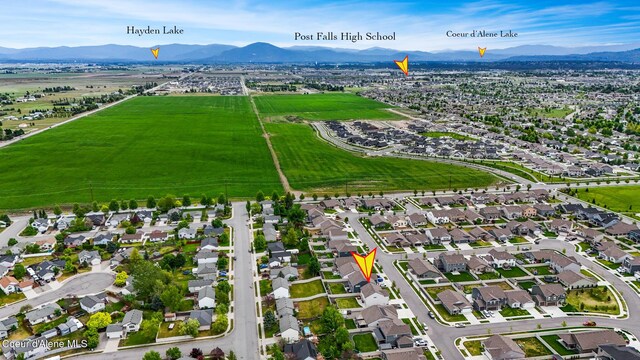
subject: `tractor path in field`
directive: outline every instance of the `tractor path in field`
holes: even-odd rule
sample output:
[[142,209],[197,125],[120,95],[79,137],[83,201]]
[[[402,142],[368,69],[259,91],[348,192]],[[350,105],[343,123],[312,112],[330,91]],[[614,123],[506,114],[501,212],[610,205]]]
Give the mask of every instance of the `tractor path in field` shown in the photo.
[[290,192],[296,196],[298,195],[291,188],[287,178],[283,172],[280,165],[279,160],[271,142],[269,134],[267,133],[256,105],[254,101],[253,96],[249,96],[250,101],[254,112],[259,122],[264,138],[265,138],[270,152],[276,169],[285,192],[286,193]]

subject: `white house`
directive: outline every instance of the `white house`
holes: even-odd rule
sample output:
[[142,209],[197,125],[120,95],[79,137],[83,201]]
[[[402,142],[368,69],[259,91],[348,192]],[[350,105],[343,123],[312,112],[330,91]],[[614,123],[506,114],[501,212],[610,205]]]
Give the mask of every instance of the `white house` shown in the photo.
[[449,217],[448,216],[444,214],[436,213],[430,211],[426,213],[427,219],[433,224],[437,224],[435,225],[449,223],[450,221]]
[[361,297],[366,307],[377,305],[387,305],[389,301],[389,293],[378,285],[373,283],[369,283],[361,287]]
[[0,279],[0,288],[4,293],[5,294],[10,294],[16,292],[18,288],[18,284],[19,284],[18,280],[11,276],[5,276]]
[[215,292],[213,288],[209,286],[208,286],[198,291],[198,304],[199,308],[203,309],[206,308],[214,308],[215,306]]
[[289,314],[281,317],[279,321],[279,327],[281,332],[281,336],[283,340],[287,343],[292,343],[297,341],[300,337],[299,326],[297,319],[292,315]]
[[102,293],[97,295],[90,295],[83,298],[80,301],[81,308],[89,313],[93,313],[101,311],[105,309],[106,305],[105,306],[106,295]]
[[126,312],[121,324],[125,333],[136,332],[140,330],[140,326],[142,322],[143,318],[143,312],[140,310],[134,309]]
[[178,235],[180,239],[195,239],[195,238],[197,234],[197,230],[189,228],[183,228],[178,231]]
[[288,298],[290,297],[289,286],[289,282],[285,279],[281,278],[277,278],[272,281],[272,285],[274,297],[276,299],[284,298]]
[[123,328],[122,324],[118,323],[114,323],[116,324],[111,324],[107,325],[106,331],[106,335],[108,339],[122,338],[124,334]]
[[101,257],[98,251],[92,251],[82,250],[78,255],[78,261],[80,264],[85,263],[89,265],[94,266],[99,265],[101,262]]

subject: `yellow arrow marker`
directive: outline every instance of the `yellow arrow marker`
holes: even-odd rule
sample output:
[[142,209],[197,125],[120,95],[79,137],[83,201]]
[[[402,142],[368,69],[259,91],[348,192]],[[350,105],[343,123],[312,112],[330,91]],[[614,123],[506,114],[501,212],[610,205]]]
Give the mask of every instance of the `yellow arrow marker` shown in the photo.
[[408,54],[402,61],[396,60],[394,60],[394,62],[403,72],[407,77],[408,75]]
[[482,48],[478,47],[478,52],[479,50],[480,57],[483,57],[487,48],[485,47],[486,48]]
[[351,253],[356,262],[367,281],[370,282],[370,280],[373,268],[377,247],[367,254],[368,255],[363,256],[355,252]]
[[152,48],[150,49],[152,53],[156,60],[158,57],[159,51],[159,47],[154,49]]

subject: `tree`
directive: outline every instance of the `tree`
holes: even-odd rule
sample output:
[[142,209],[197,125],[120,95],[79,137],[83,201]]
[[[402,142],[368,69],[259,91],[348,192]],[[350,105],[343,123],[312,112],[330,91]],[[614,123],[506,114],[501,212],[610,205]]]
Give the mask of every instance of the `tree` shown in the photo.
[[189,335],[193,337],[195,337],[198,335],[200,324],[198,320],[196,319],[188,319],[187,321],[183,322],[181,326],[178,329],[179,334],[184,335]]
[[162,358],[159,352],[155,351],[152,350],[144,354],[142,360],[162,360]]
[[265,313],[264,319],[263,320],[265,329],[270,330],[274,329],[277,325],[277,320],[274,314],[271,310],[267,310]]
[[60,216],[62,213],[62,211],[59,205],[55,205],[53,209],[53,211],[56,216]]
[[130,201],[129,199],[129,206],[128,204],[129,209],[130,209],[134,210],[138,208],[138,204],[136,200],[135,199],[131,199]]
[[177,310],[183,298],[183,295],[178,287],[172,285],[168,285],[161,294],[160,298],[162,302],[169,310],[173,312]]
[[93,201],[92,206],[92,211],[94,212],[98,212],[99,210],[99,206],[97,202],[95,201]]
[[230,350],[228,356],[227,355],[227,360],[237,360],[237,356],[235,354],[232,350]]
[[174,347],[167,349],[166,354],[166,355],[169,360],[175,360],[180,358],[181,356],[182,358],[182,354],[179,348],[175,347]]
[[254,248],[256,252],[261,252],[265,250],[267,246],[266,241],[266,239],[263,234],[262,236],[261,234],[256,236],[254,240]]
[[310,275],[315,276],[319,275],[321,268],[320,264],[317,258],[318,257],[313,256],[310,260],[307,269]]
[[193,358],[197,358],[204,355],[201,349],[197,348],[193,348],[190,353],[189,356]]
[[17,244],[19,242],[14,238],[10,238],[8,242],[8,246],[13,246]]
[[164,286],[169,282],[170,278],[165,271],[158,269],[155,264],[149,261],[144,261],[140,260],[133,264],[132,270],[131,274],[133,278],[133,286],[140,298],[147,301],[151,299],[153,295],[158,295],[164,290]]
[[214,228],[220,228],[224,227],[224,224],[222,220],[218,218],[214,218],[211,223]]
[[216,321],[211,325],[211,331],[215,334],[220,334],[224,332],[227,329],[228,325],[228,319],[226,314],[220,314],[216,317]]
[[141,333],[147,338],[155,338],[156,335],[161,322],[161,320],[155,317],[154,318],[143,320],[141,324]]
[[282,241],[285,246],[293,248],[293,247],[297,247],[299,241],[296,233],[295,229],[291,228],[289,228],[286,233],[282,239]]
[[100,209],[100,211],[106,215],[109,211],[109,207],[106,205],[102,205]]
[[116,212],[118,211],[120,207],[117,201],[118,200],[112,199],[108,206],[110,211]]
[[265,196],[263,192],[262,191],[258,191],[256,195],[256,200],[257,202],[261,202],[265,200]]
[[279,344],[273,344],[272,347],[272,360],[285,360],[284,354],[278,345]]
[[274,190],[271,196],[271,200],[275,202],[279,201],[279,196],[277,192],[275,191]]
[[217,202],[218,204],[223,205],[227,204],[227,200],[224,194],[222,193],[220,193],[218,197]]
[[91,316],[87,322],[87,327],[89,328],[100,329],[107,327],[107,325],[111,324],[112,320],[110,314],[106,312],[97,312]]
[[153,196],[149,196],[146,203],[146,207],[150,209],[155,208],[157,203],[156,202],[155,198]]
[[313,200],[316,201],[317,201],[318,197],[319,196],[315,193],[313,193],[312,196]]
[[94,328],[88,328],[88,329],[84,334],[87,340],[87,347],[90,349],[94,349],[98,346],[99,342],[99,335],[96,329]]
[[336,332],[338,328],[344,326],[344,318],[337,309],[333,306],[327,306],[324,310],[321,316],[320,320],[322,328],[323,333],[327,334],[331,333],[332,334]]
[[26,273],[26,269],[25,268],[22,264],[18,263],[14,266],[14,277],[19,280],[20,280],[24,277]]
[[116,275],[116,279],[114,283],[115,286],[122,287],[126,285],[126,281],[128,278],[128,276],[126,272],[125,271],[121,271]]
[[220,256],[217,262],[217,266],[218,270],[226,270],[228,266],[229,262],[228,258],[224,256]]

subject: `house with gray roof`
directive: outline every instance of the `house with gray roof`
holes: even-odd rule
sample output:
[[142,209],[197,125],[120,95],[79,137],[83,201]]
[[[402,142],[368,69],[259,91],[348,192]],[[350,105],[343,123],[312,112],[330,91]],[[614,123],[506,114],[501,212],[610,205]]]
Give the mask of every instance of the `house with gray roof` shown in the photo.
[[56,313],[62,313],[62,309],[57,303],[51,303],[44,306],[30,311],[25,314],[25,318],[29,323],[31,325],[35,325],[41,323],[48,322],[52,320],[57,317]]
[[500,335],[493,335],[482,342],[485,355],[492,360],[506,360],[525,359],[525,352],[510,338]]
[[211,327],[213,316],[213,309],[201,309],[199,310],[192,310],[189,314],[188,319],[193,319],[198,320],[200,325],[199,330],[209,330]]

